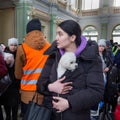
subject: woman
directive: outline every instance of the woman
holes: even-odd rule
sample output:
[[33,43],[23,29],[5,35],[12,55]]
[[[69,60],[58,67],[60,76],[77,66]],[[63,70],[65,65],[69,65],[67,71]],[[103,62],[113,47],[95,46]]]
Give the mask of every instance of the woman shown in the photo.
[[[6,120],[17,120],[18,109],[20,101],[19,86],[19,80],[15,78],[14,71],[15,64],[14,61],[16,57],[16,53],[18,45],[18,39],[16,38],[12,38],[8,39],[8,46],[5,48],[4,53],[4,58],[6,61],[7,66],[8,70],[8,72],[12,81],[12,83],[8,88],[5,93],[0,97],[2,97],[2,101],[4,106],[6,116]],[[9,57],[7,56],[12,55],[13,57],[13,60],[12,58],[12,57],[11,57],[7,59],[6,60],[6,56]]]
[[[108,73],[112,66],[112,57],[110,52],[106,50],[106,40],[105,39],[101,39],[99,40],[98,41],[98,49],[99,53],[102,63],[103,74],[104,80],[104,84],[106,87],[108,77]],[[92,107],[91,115],[95,118],[98,118],[100,113],[98,113],[102,110],[100,109],[103,109],[103,104],[104,106],[103,101],[102,101],[96,106]]]
[[[86,37],[81,36],[81,30],[79,24],[72,20],[66,20],[58,25],[56,37],[55,41],[52,45],[52,46],[44,53],[49,55],[49,57],[47,61],[41,74],[41,76],[38,81],[38,88],[37,86],[38,91],[44,95],[43,105],[47,106],[53,110],[52,118],[50,119],[55,120],[90,120],[90,108],[96,104],[102,99],[104,90],[104,86],[101,61],[98,54],[98,47],[95,42],[89,41],[88,44],[85,38]],[[70,71],[68,69],[60,79],[57,78],[57,66],[61,57],[65,52],[74,52],[77,58],[78,67],[73,71]]]
[[110,53],[106,51],[106,42],[105,41],[107,40],[101,39],[99,40],[98,41],[98,47],[100,58],[101,56],[103,70],[104,81],[105,85],[107,81],[107,74],[111,68],[112,66],[112,57]]
[[112,68],[113,64],[114,66],[113,61],[113,59],[111,55],[106,49],[106,40],[104,39],[100,39],[99,41],[98,39],[99,53],[102,61],[103,73],[105,86],[104,99],[104,107],[108,106],[109,110],[112,110],[110,111],[114,112],[116,104],[117,104],[117,87],[116,83],[117,79],[117,70],[112,71],[114,73],[111,73]]

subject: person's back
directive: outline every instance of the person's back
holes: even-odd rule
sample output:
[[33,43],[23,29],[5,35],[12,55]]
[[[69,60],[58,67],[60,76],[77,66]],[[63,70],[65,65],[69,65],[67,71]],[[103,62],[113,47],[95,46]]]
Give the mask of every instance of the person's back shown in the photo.
[[[43,55],[45,50],[48,49],[48,48],[50,45],[45,38],[44,34],[41,31],[41,24],[38,18],[31,20],[27,25],[26,31],[27,33],[25,37],[24,38],[24,43],[18,47],[16,58],[15,73],[16,78],[21,79],[21,88],[20,86],[21,92],[21,104],[23,117],[27,109],[27,104],[28,106],[29,101],[31,101],[36,90],[36,85],[38,78],[40,75],[41,71],[48,56]],[[39,99],[41,103],[43,96],[39,95],[40,99]]]

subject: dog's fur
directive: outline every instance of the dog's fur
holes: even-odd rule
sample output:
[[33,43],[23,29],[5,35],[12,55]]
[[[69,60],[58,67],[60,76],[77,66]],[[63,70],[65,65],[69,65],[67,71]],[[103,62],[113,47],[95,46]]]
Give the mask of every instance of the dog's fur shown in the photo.
[[78,64],[76,62],[76,57],[74,53],[72,52],[65,52],[64,55],[63,54],[58,64],[57,72],[58,74],[58,78],[60,78],[65,72],[67,70],[73,71],[77,68]]

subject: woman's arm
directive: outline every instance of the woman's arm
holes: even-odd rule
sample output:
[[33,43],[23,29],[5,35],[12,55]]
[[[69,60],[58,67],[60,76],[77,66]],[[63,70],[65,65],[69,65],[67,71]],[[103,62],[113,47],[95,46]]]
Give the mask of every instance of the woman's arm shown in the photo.
[[[56,79],[52,81],[49,80],[53,78],[50,78],[53,65],[54,67],[55,70],[55,68],[58,69],[54,66],[55,65],[54,59],[55,60],[52,56],[48,56],[50,57],[48,58],[44,67],[40,76],[38,80],[37,87],[37,91],[42,94],[45,95],[50,95],[51,93],[51,92],[59,94],[67,94],[72,88],[72,82],[68,82],[62,83],[66,78],[65,75],[63,78],[57,79],[57,75],[56,78]],[[55,75],[57,73],[54,73],[54,77]],[[53,72],[52,73],[53,75]]]
[[0,78],[1,78],[6,75],[8,71],[3,57],[1,53],[0,54]]

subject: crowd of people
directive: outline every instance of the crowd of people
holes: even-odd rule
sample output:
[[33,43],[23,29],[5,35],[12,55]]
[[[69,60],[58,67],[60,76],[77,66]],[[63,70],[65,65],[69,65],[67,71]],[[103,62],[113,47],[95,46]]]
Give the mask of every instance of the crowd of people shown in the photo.
[[[28,108],[29,103],[32,99],[36,92],[37,92],[38,103],[48,107],[48,108],[52,110],[51,120],[98,120],[101,112],[103,112],[108,104],[108,112],[111,111],[115,120],[117,120],[116,108],[118,113],[120,102],[120,98],[119,100],[120,92],[120,45],[110,40],[101,39],[97,42],[90,40],[87,41],[83,35],[79,24],[72,20],[66,20],[60,23],[57,28],[55,40],[50,44],[48,39],[47,41],[45,35],[41,31],[41,22],[37,17],[29,21],[26,27],[26,34],[23,43],[19,44],[19,40],[16,38],[12,38],[8,39],[8,44],[6,47],[2,42],[0,45],[0,79],[8,73],[9,73],[12,83],[7,89],[0,97],[0,120],[18,120],[18,110],[20,105],[21,111],[21,118],[23,118]],[[75,54],[77,66],[74,70],[70,71],[68,68],[63,75],[59,78],[57,71],[59,62],[61,58],[66,52],[71,52]],[[109,98],[109,93],[114,93],[114,90],[116,90],[112,97],[113,99]],[[91,112],[95,112],[99,110],[99,114],[96,115]],[[5,114],[5,119],[2,112],[4,108]],[[117,71],[113,70],[113,66],[117,68]],[[34,99],[36,103],[37,99]]]

